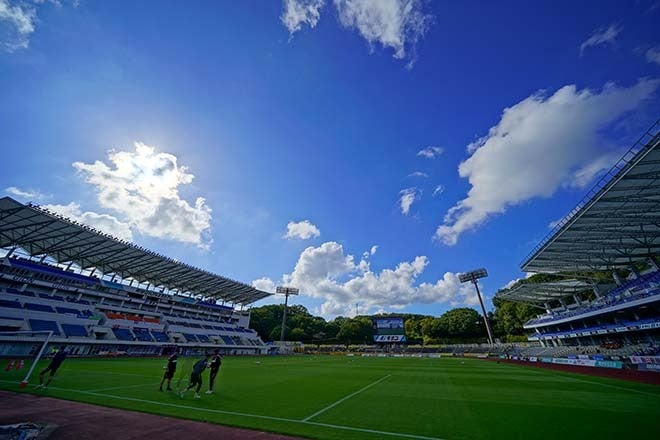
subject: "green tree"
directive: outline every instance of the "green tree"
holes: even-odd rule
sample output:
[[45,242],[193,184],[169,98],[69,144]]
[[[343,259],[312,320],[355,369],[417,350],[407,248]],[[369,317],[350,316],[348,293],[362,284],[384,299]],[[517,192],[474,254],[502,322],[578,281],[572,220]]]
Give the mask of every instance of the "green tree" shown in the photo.
[[338,340],[346,344],[357,344],[372,343],[373,339],[372,338],[373,332],[371,319],[364,317],[358,317],[351,319],[346,319],[340,324],[340,328],[337,337]]
[[450,338],[457,338],[466,339],[480,337],[485,334],[483,321],[478,312],[471,308],[457,308],[445,312],[439,319],[439,326],[440,336],[445,335]]

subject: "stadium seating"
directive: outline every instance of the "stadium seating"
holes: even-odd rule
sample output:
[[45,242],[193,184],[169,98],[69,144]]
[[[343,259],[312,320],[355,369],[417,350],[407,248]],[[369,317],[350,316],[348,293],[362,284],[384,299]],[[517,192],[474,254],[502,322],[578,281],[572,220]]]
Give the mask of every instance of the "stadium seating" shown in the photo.
[[121,328],[112,328],[112,330],[116,338],[120,340],[129,341],[134,341],[135,339],[131,333],[129,329]]
[[153,341],[153,339],[147,328],[135,327],[133,327],[132,330],[137,340],[142,341],[154,342]]
[[222,335],[220,335],[221,339],[223,340],[226,345],[235,345],[235,344],[232,338],[228,336]]
[[44,263],[38,263],[23,259],[8,258],[8,260],[12,267],[31,271],[48,275],[55,275],[55,276],[88,284],[98,284],[100,283],[98,279],[79,274],[72,272],[66,271],[60,268],[48,265]]
[[70,337],[87,337],[88,333],[84,326],[73,324],[62,323],[61,326],[65,336]]
[[[0,265],[0,316],[7,316],[0,324],[6,331],[27,330],[42,331],[47,330],[64,339],[74,339],[73,343],[79,343],[81,339],[88,339],[90,343],[84,351],[91,352],[95,347],[104,346],[109,350],[128,351],[135,353],[158,353],[157,348],[164,344],[177,343],[192,347],[201,344],[231,345],[234,352],[264,344],[253,330],[241,328],[232,308],[190,298],[185,301],[163,294],[156,300],[152,298],[155,293],[129,286],[119,289],[97,279],[38,262],[9,258],[10,265],[5,264],[8,260],[0,258],[5,263]],[[23,284],[19,287],[13,280],[16,275],[40,282]],[[144,293],[144,298],[135,297],[132,293]],[[253,350],[243,353],[257,353],[262,352]]]
[[158,342],[169,342],[169,339],[167,335],[163,332],[155,331],[151,331],[151,333],[154,339]]
[[20,302],[16,300],[12,301],[13,300],[8,300],[0,299],[0,307],[2,307],[19,309],[23,308]]
[[26,302],[25,304],[24,302],[24,308],[29,310],[38,311],[42,312],[55,313],[55,310],[50,306],[41,304],[31,303]]
[[189,342],[200,342],[194,334],[184,333],[183,335],[185,339]]
[[71,308],[63,307],[56,306],[55,308],[57,312],[58,313],[63,314],[67,314],[80,315],[81,313],[79,310]]
[[660,295],[660,272],[652,272],[637,279],[628,281],[615,289],[603,297],[595,301],[572,309],[568,311],[559,312],[544,316],[528,321],[525,325],[526,327],[559,320],[572,317],[577,317],[584,314],[600,310],[604,310],[617,306],[645,298],[656,296]]
[[33,319],[29,319],[30,326],[33,331],[53,331],[53,335],[61,335],[58,325],[55,321],[47,320]]

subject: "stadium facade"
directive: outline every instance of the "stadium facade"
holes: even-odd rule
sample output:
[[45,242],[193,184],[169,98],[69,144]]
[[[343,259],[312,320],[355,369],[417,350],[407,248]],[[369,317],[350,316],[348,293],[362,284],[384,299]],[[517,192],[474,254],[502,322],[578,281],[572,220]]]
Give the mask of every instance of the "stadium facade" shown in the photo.
[[44,337],[33,332],[52,332],[51,343],[66,346],[72,355],[158,355],[176,345],[187,355],[218,348],[222,354],[264,354],[269,349],[254,331],[249,328],[249,312],[244,307],[270,295],[245,284],[193,267],[116,238],[58,215],[36,205],[24,205],[8,197],[0,198],[0,287],[0,356],[34,355]]
[[623,355],[643,353],[657,355],[660,338],[660,133],[660,120],[655,123],[585,197],[522,262],[521,268],[524,272],[550,274],[555,281],[543,283],[523,283],[514,288],[497,293],[498,298],[535,305],[544,311],[523,326],[530,331],[528,341],[537,341],[543,347],[568,348],[585,347],[582,353],[589,354],[614,350]]

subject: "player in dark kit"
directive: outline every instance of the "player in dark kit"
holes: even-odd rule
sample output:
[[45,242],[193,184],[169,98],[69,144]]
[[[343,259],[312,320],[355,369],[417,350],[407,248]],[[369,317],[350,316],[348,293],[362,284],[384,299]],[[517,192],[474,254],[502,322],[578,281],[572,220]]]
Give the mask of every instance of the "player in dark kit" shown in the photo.
[[171,391],[171,381],[174,376],[177,366],[178,354],[176,350],[168,359],[168,364],[167,362],[166,370],[161,381],[159,389],[162,393],[163,389],[162,388],[164,382],[167,380],[167,391]]
[[183,398],[186,391],[190,390],[196,386],[195,394],[194,397],[198,399],[201,397],[199,393],[202,385],[202,373],[207,367],[210,356],[207,352],[204,358],[200,359],[194,364],[191,376],[190,382],[187,388],[181,392],[180,397]]
[[[46,389],[52,380],[57,371],[66,358],[67,354],[63,345],[55,354],[46,368],[40,372],[39,377],[39,384],[37,388],[41,388]],[[50,372],[49,377],[45,385],[43,383],[45,374]]]
[[214,382],[219,370],[222,363],[222,360],[218,350],[215,350],[213,355],[209,363],[210,372],[210,376],[209,389],[205,394],[212,394],[213,392]]

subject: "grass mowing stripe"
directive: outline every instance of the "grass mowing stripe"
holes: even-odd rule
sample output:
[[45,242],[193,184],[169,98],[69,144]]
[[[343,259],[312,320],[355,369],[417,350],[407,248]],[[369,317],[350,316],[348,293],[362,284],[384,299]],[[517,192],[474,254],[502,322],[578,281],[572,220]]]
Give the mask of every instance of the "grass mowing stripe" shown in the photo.
[[[256,418],[284,422],[311,425],[334,429],[382,435],[393,437],[408,438],[419,440],[447,440],[441,438],[402,433],[384,431],[323,423],[269,416],[229,411],[215,409],[168,403],[128,397],[118,396],[102,393],[57,387],[49,387],[49,389],[74,392],[100,397],[151,404],[159,406],[163,406],[222,414],[252,418]],[[16,383],[13,381],[0,380],[0,382],[11,383]],[[390,375],[380,379],[380,382]]]
[[389,374],[371,383],[355,392],[350,394],[328,406],[324,408],[309,416],[301,421],[306,422],[313,418],[334,407],[353,397],[358,394],[379,383],[385,380],[391,376],[391,374]]
[[[565,373],[554,370],[549,369],[545,370],[540,367],[536,367],[541,371],[542,371],[549,376],[567,378],[573,381],[591,384],[598,385],[615,389],[647,395],[655,397],[660,397],[660,394],[643,391],[630,388],[613,385],[600,382],[587,380],[574,377],[574,374],[578,374],[582,375],[584,373]],[[534,368],[534,366],[519,365],[524,368]]]
[[586,380],[573,377],[569,377],[574,381],[592,384],[598,385],[625,391],[633,392],[660,398],[660,394],[652,393],[647,392],[630,388],[622,387],[614,385],[593,381]]
[[101,392],[115,390],[133,388],[135,388],[147,386],[155,386],[160,384],[160,382],[156,383],[145,383],[133,385],[122,386],[106,388],[87,390],[89,392]]

